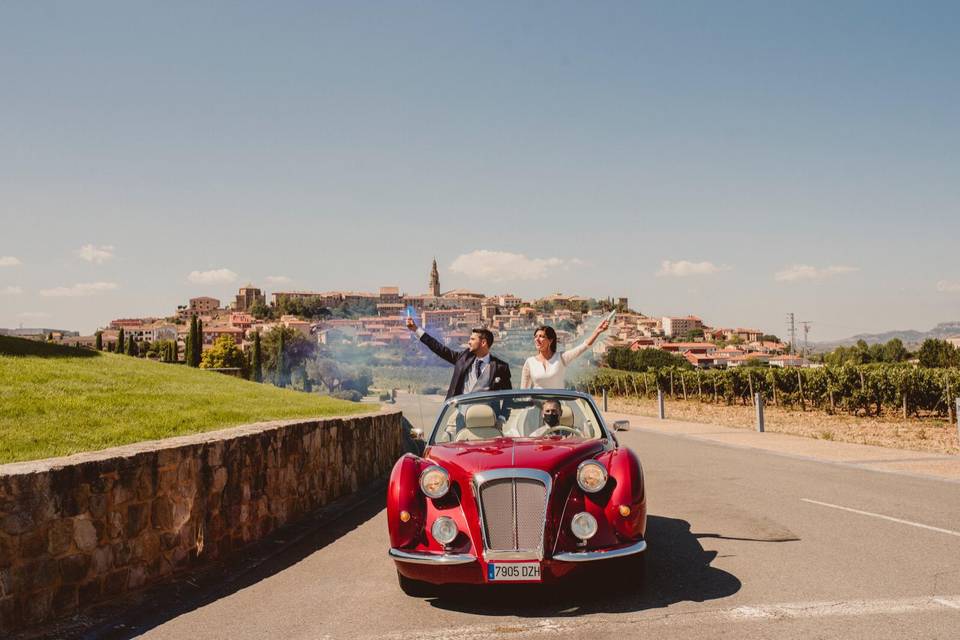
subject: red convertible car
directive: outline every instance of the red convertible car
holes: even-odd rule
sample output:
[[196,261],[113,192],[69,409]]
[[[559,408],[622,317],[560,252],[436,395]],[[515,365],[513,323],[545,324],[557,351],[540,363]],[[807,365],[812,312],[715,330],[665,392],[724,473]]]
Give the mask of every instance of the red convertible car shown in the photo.
[[[471,394],[450,398],[444,405],[421,456],[405,454],[392,469],[388,490],[387,513],[391,547],[388,553],[396,563],[400,585],[409,595],[429,593],[431,584],[552,583],[588,566],[602,564],[625,579],[635,576],[645,555],[646,501],[642,468],[635,453],[619,444],[589,395],[573,391],[515,390]],[[614,424],[615,428],[630,428],[626,422]]]

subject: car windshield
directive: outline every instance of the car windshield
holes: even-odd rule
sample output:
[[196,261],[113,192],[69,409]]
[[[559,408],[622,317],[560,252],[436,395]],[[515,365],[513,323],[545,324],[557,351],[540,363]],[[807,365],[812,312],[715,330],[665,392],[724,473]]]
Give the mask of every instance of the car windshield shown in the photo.
[[582,397],[547,394],[524,394],[526,395],[484,396],[473,398],[461,398],[445,406],[431,437],[431,444],[492,439],[501,437],[522,438],[561,438],[598,439],[606,437],[602,423],[591,402]]

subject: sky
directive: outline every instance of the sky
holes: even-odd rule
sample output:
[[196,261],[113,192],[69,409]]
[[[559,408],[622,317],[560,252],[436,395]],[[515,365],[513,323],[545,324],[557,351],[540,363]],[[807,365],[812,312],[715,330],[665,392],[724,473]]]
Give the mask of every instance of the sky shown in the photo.
[[696,314],[713,326],[747,326],[784,336],[787,313],[811,323],[810,341],[960,320],[960,73],[960,4],[949,2],[804,2],[85,2],[6,2],[0,8],[0,327],[52,327],[90,332],[114,318],[170,315],[191,296],[211,295],[227,302],[248,281],[266,290],[363,290],[393,285],[411,294],[426,291],[431,259],[438,260],[442,287],[535,297],[557,292],[593,296],[627,296],[633,308],[653,316]]

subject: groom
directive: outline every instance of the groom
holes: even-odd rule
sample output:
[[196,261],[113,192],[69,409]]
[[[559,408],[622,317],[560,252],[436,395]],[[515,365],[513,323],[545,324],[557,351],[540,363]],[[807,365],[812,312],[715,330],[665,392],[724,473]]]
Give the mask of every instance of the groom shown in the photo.
[[458,352],[450,349],[418,327],[412,318],[408,316],[406,325],[409,330],[415,331],[419,339],[438,356],[454,365],[454,372],[447,393],[447,398],[457,395],[479,391],[512,389],[509,364],[491,355],[490,348],[494,341],[492,332],[485,328],[473,329],[468,344],[469,349]]

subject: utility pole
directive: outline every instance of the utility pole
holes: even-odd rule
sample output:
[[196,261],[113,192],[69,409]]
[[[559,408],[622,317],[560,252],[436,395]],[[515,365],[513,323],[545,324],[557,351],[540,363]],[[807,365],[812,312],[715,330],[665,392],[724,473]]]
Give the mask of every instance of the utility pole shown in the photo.
[[796,353],[796,337],[795,314],[791,311],[787,316],[790,338],[790,349],[791,353]]
[[809,350],[808,336],[812,322],[810,321],[801,321],[804,337],[804,348],[803,355],[806,356]]

